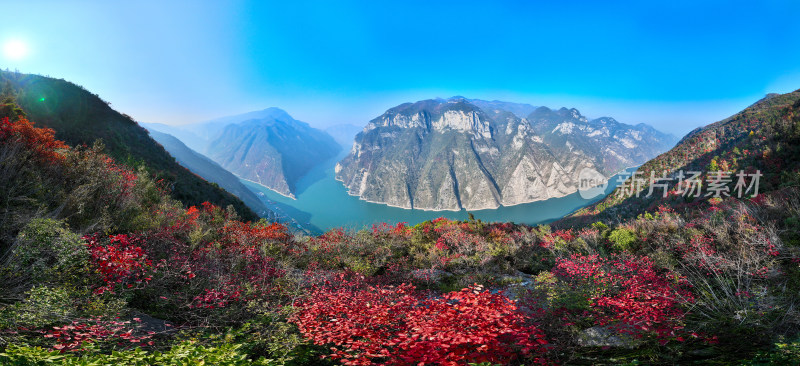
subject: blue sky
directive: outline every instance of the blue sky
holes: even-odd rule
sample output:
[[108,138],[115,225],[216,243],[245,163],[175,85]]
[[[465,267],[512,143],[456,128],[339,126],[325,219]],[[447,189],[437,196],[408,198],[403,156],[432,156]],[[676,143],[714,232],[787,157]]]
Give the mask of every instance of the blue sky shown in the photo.
[[[589,117],[612,116],[625,123],[647,123],[680,136],[693,128],[731,115],[769,92],[789,92],[800,87],[800,1],[630,1],[562,1],[558,2],[512,1],[324,1],[120,1],[64,2],[32,0],[3,5],[4,18],[0,25],[0,67],[63,78],[79,84],[109,100],[115,108],[142,121],[181,124],[275,106],[284,109],[297,118],[321,127],[338,123],[362,125],[385,110],[402,102],[457,95],[531,103],[537,105],[576,107]],[[8,51],[8,44],[24,44],[24,55]]]

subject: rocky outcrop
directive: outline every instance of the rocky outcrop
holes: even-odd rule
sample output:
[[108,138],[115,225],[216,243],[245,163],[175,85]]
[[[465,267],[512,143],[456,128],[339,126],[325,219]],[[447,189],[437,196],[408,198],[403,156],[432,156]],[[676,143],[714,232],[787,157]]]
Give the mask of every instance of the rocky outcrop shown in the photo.
[[[583,168],[595,169],[608,178],[622,168],[638,164],[653,156],[659,148],[669,149],[669,138],[646,126],[628,126],[607,117],[590,121],[575,109],[554,110],[503,102],[484,102],[457,97],[408,103],[395,107],[369,122],[362,132],[357,135],[349,155],[336,165],[336,177],[348,188],[349,193],[365,200],[399,207],[434,210],[489,209],[568,195],[578,190],[578,176]],[[517,114],[522,110],[534,110],[525,118],[501,109],[503,105],[513,106]],[[475,104],[493,108],[487,112]]]
[[626,348],[634,348],[641,344],[641,340],[636,339],[629,333],[609,327],[604,327],[596,326],[582,330],[578,335],[577,342],[580,346],[587,347],[603,347]]

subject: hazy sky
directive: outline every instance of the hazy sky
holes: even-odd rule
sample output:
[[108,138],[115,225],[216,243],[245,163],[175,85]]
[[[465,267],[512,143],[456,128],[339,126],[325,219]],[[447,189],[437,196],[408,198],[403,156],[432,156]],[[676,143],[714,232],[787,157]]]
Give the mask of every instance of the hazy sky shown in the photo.
[[612,116],[625,123],[647,123],[676,134],[727,117],[770,92],[787,92],[800,88],[800,1],[547,1],[441,1],[345,1],[306,2],[298,1],[26,1],[2,5],[0,67],[68,79],[111,101],[113,107],[141,121],[182,124],[276,106],[317,127],[346,122],[361,126],[387,109],[402,102],[455,95],[522,102],[553,107],[576,107],[589,117]]

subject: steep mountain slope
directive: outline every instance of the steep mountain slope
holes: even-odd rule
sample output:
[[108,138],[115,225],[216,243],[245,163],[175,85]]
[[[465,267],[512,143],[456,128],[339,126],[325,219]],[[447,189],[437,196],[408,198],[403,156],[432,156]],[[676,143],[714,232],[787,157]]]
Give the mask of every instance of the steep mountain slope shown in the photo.
[[[729,195],[738,196],[741,190],[743,198],[751,196],[755,191],[748,192],[743,187],[737,191],[736,185],[739,181],[738,173],[755,174],[758,170],[762,175],[758,180],[760,194],[787,186],[800,186],[800,90],[782,95],[771,94],[742,111],[726,119],[695,130],[683,138],[674,148],[642,165],[637,171],[640,184],[632,184],[636,180],[630,179],[606,198],[562,220],[560,224],[570,226],[576,224],[601,220],[616,220],[628,218],[664,205],[679,209],[698,206],[705,207],[716,193],[707,189],[711,182],[717,178],[718,171],[730,172],[722,189]],[[688,180],[692,171],[702,172],[697,178],[702,183],[700,194],[690,193]],[[666,198],[660,185],[653,186],[653,194],[649,195],[651,173],[656,178],[667,177],[658,184],[666,184]],[[756,178],[752,176],[746,176],[743,181],[749,186]],[[679,177],[682,171],[686,177]]]
[[[337,165],[336,174],[352,194],[367,200],[401,207],[439,210],[486,209],[564,196],[577,190],[578,176],[584,168],[590,168],[608,178],[622,167],[638,164],[653,154],[651,147],[667,149],[670,137],[639,126],[628,126],[606,118],[589,122],[574,109],[554,112],[544,108],[535,109],[526,120],[504,109],[502,102],[479,102],[494,109],[486,111],[466,98],[455,98],[428,100],[400,105],[373,119],[357,137],[350,154]],[[630,142],[608,143],[622,137],[632,138]],[[658,143],[653,146],[642,147],[644,141]]]
[[36,121],[38,125],[56,130],[56,138],[74,146],[86,144],[91,145],[98,139],[102,139],[107,153],[117,161],[129,166],[145,165],[154,175],[170,183],[172,196],[188,205],[198,205],[206,201],[222,206],[233,205],[241,217],[247,220],[255,220],[259,217],[236,197],[220,188],[212,185],[180,165],[156,142],[148,135],[147,131],[126,115],[113,110],[108,103],[79,86],[66,81],[40,76],[0,71],[0,83],[10,82],[17,93],[17,101],[32,120]]
[[306,123],[295,120],[285,112],[275,107],[259,113],[257,117],[224,126],[209,144],[206,154],[226,169],[246,179],[256,182],[284,195],[294,197],[295,183],[314,166],[335,156],[342,149],[333,138],[324,132],[311,127]]
[[218,185],[227,191],[235,195],[260,216],[268,218],[274,218],[274,215],[253,192],[243,185],[236,176],[226,170],[210,159],[200,154],[189,148],[174,136],[153,130],[149,130],[151,137],[163,146],[180,164],[208,181]]

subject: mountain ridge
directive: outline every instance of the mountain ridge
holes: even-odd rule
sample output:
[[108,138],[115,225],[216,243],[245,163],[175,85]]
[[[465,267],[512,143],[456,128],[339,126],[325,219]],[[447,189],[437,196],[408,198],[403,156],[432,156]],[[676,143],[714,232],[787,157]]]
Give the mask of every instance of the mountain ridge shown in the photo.
[[[607,117],[589,121],[573,108],[554,111],[544,107],[534,108],[527,118],[520,118],[510,111],[497,109],[487,112],[463,97],[430,99],[400,104],[371,120],[356,138],[349,155],[337,164],[336,177],[348,188],[348,192],[365,200],[401,207],[438,210],[489,209],[567,195],[576,191],[578,172],[584,168],[597,169],[607,178],[622,169],[642,162],[656,150],[670,147],[651,143],[675,138],[659,133],[655,136]],[[615,138],[626,138],[613,150],[592,152],[591,157],[580,150],[580,144],[597,143]],[[595,127],[606,129],[591,136],[583,136],[596,132]],[[573,133],[579,137],[565,136]]]

